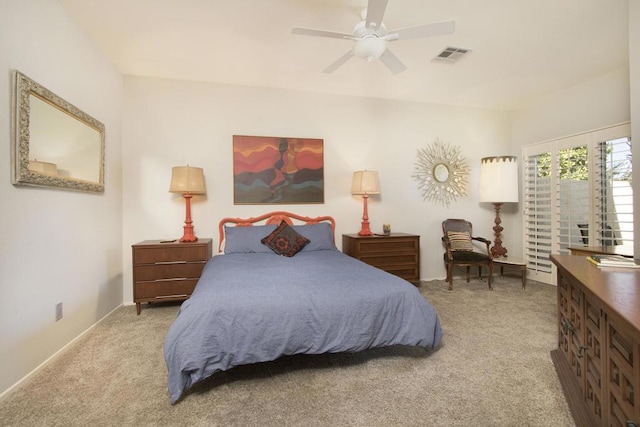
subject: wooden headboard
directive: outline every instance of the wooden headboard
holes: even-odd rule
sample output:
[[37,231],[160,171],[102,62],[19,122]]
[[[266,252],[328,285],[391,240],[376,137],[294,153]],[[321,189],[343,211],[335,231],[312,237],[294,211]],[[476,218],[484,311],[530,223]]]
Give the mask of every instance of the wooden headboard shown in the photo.
[[330,216],[308,217],[284,211],[275,211],[255,217],[245,218],[223,218],[219,223],[218,229],[219,233],[219,243],[218,252],[222,252],[222,248],[224,237],[224,226],[227,224],[235,224],[237,227],[252,226],[263,221],[263,225],[267,225],[272,224],[279,225],[283,220],[290,225],[294,225],[294,220],[303,223],[305,225],[316,224],[324,221],[329,222],[335,239],[335,222],[334,218]]

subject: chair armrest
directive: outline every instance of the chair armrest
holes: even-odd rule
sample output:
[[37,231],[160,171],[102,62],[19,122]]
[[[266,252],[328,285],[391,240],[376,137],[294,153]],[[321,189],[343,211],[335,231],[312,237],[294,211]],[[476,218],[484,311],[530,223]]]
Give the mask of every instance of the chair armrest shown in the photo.
[[490,241],[487,239],[480,237],[472,237],[472,240],[475,240],[486,244],[487,255],[491,258],[492,258],[490,247],[491,241]]
[[488,240],[484,238],[480,237],[470,237],[474,240],[476,240],[486,244],[490,244],[491,242]]

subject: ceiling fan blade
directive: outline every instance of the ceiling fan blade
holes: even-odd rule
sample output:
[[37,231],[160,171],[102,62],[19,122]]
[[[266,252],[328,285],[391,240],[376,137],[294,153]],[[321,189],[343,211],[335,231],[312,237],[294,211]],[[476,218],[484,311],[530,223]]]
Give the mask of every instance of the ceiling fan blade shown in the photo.
[[387,6],[388,0],[368,0],[367,13],[365,20],[367,29],[376,30],[379,28],[382,22],[385,12]]
[[379,59],[393,74],[398,74],[406,70],[408,68],[388,49],[386,49]]
[[405,28],[389,31],[389,36],[397,35],[397,38],[389,38],[390,41],[400,39],[402,40],[409,39],[427,37],[450,34],[455,31],[455,20],[449,20],[445,21]]
[[353,39],[353,35],[348,33],[335,32],[331,31],[311,29],[306,28],[294,27],[291,32],[294,34],[310,36],[321,37],[333,38],[344,39]]
[[321,72],[326,73],[332,73],[345,63],[354,55],[353,50],[349,50],[348,52],[343,55],[325,69]]

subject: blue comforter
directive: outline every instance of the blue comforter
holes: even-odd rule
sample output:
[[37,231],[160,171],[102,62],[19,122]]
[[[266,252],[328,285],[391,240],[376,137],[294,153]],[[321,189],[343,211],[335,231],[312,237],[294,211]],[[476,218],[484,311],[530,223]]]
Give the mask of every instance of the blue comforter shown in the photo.
[[184,302],[166,337],[164,350],[168,371],[168,385],[171,402],[175,403],[189,386],[219,371],[227,370],[235,366],[274,360],[283,355],[355,352],[370,348],[400,344],[433,348],[439,344],[442,332],[436,312],[409,282],[363,263],[336,250],[299,252],[291,258],[265,253],[218,255],[209,260],[191,298]]

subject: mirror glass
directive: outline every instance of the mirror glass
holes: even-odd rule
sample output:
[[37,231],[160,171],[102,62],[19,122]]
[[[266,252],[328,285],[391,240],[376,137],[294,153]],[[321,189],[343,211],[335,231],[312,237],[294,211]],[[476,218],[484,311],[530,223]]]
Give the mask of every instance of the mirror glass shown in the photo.
[[15,71],[14,109],[13,152],[13,184],[55,187],[81,191],[104,192],[104,125],[19,72]]
[[438,182],[442,183],[447,181],[449,176],[449,170],[445,164],[439,163],[434,168],[434,177]]

